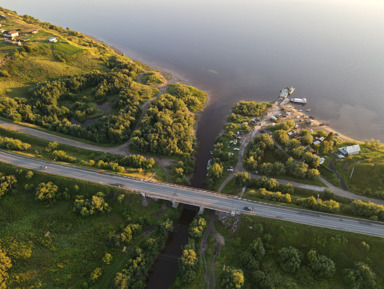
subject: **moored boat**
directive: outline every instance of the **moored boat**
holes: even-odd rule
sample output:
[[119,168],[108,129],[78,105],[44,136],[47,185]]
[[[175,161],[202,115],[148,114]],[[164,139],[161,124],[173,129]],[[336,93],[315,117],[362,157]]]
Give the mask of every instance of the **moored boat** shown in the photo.
[[280,92],[280,98],[286,98],[289,94],[289,89],[288,87],[284,87]]
[[290,101],[294,103],[303,104],[307,104],[307,99],[305,98],[291,98]]

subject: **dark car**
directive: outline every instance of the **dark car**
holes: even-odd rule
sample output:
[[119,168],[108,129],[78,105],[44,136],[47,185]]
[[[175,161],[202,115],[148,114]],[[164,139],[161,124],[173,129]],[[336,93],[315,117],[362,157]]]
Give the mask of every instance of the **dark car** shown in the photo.
[[244,210],[248,211],[252,211],[254,209],[251,207],[247,206],[243,208],[245,209]]

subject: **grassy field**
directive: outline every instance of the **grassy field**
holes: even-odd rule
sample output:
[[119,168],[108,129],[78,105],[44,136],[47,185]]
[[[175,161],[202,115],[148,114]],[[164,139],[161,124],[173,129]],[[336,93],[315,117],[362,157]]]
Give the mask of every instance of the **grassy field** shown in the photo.
[[[276,220],[244,216],[241,221],[238,230],[234,233],[217,221],[215,225],[218,230],[225,238],[226,244],[218,258],[216,266],[219,280],[224,265],[239,268],[243,267],[239,257],[242,252],[248,248],[252,241],[259,237],[263,239],[266,253],[260,265],[260,269],[268,275],[276,289],[298,288],[330,289],[347,288],[343,281],[343,269],[352,268],[354,262],[362,261],[369,265],[376,274],[378,288],[384,288],[384,277],[381,273],[384,269],[384,252],[382,248],[384,244],[384,239],[337,231],[300,225]],[[310,250],[314,249],[319,253],[332,259],[336,265],[336,273],[334,277],[329,279],[322,279],[315,276],[308,267],[305,259],[298,272],[293,274],[284,273],[277,264],[278,257],[277,252],[281,247],[293,246],[305,254]],[[252,273],[245,270],[245,288],[254,288],[254,284],[247,282],[247,276]],[[250,228],[255,226],[260,223],[263,227],[263,234]],[[368,251],[360,246],[363,241],[367,242],[370,247]],[[267,243],[265,237],[268,233],[271,237],[271,241]]]
[[[1,246],[12,260],[13,267],[9,271],[9,288],[83,288],[85,282],[92,283],[90,275],[97,266],[102,269],[102,279],[105,272],[112,272],[113,277],[125,263],[118,265],[113,262],[109,265],[103,263],[102,259],[107,252],[112,255],[113,260],[119,260],[123,254],[121,246],[113,246],[108,235],[119,231],[126,223],[142,222],[144,219],[142,233],[133,239],[132,244],[127,245],[127,251],[136,247],[136,241],[144,237],[143,233],[152,224],[173,214],[173,208],[159,215],[161,202],[153,203],[148,207],[141,207],[141,196],[131,193],[127,193],[121,190],[87,182],[49,175],[36,171],[31,179],[26,179],[27,170],[19,170],[12,166],[0,163],[0,171],[4,174],[14,174],[18,181],[15,189],[1,198],[0,226],[5,229],[0,230],[0,240]],[[107,201],[113,210],[109,214],[84,217],[72,211],[74,197],[78,194],[91,196],[97,192],[102,192],[108,196]],[[50,181],[58,185],[60,192],[67,188],[71,196],[69,200],[59,200],[51,206],[47,206],[34,199],[34,193],[24,188],[26,184],[35,186],[40,183]],[[125,196],[122,202],[118,201],[117,197],[122,194]]]
[[360,154],[349,156],[343,159],[339,159],[334,156],[332,158],[335,168],[347,186],[352,192],[378,198],[384,198],[384,150],[382,147],[375,149],[370,147],[365,144],[360,144],[361,150]]

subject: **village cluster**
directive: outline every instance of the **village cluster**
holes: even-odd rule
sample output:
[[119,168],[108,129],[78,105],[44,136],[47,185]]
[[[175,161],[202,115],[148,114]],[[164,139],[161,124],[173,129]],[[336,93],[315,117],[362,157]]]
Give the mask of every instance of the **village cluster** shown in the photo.
[[[5,31],[7,30],[1,28],[2,24],[0,22],[0,32],[3,36],[4,38],[4,42],[15,45],[20,46],[24,45],[26,43],[30,40],[24,37],[32,34],[36,34],[40,31],[38,29],[34,29],[29,31],[26,31],[22,32],[17,30],[13,30]],[[48,42],[54,43],[58,41],[56,37],[50,37],[49,39],[48,37]],[[7,19],[7,15],[0,15],[1,19]]]

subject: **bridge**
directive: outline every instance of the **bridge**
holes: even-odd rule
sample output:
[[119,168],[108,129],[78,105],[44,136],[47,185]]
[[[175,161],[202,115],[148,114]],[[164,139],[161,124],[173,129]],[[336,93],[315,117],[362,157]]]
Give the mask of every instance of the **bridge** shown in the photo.
[[[384,224],[363,219],[353,218],[336,215],[327,214],[301,209],[285,207],[277,205],[247,200],[200,189],[133,178],[121,175],[84,168],[41,160],[20,155],[0,150],[0,161],[6,163],[21,167],[28,169],[41,171],[45,173],[63,176],[76,179],[89,181],[106,185],[118,187],[140,193],[143,197],[147,197],[171,201],[174,207],[181,203],[196,206],[200,208],[200,213],[205,209],[209,209],[234,214],[245,213],[263,217],[277,219],[302,224],[363,234],[381,237],[384,237]],[[252,207],[254,211],[247,211],[244,207]]]

